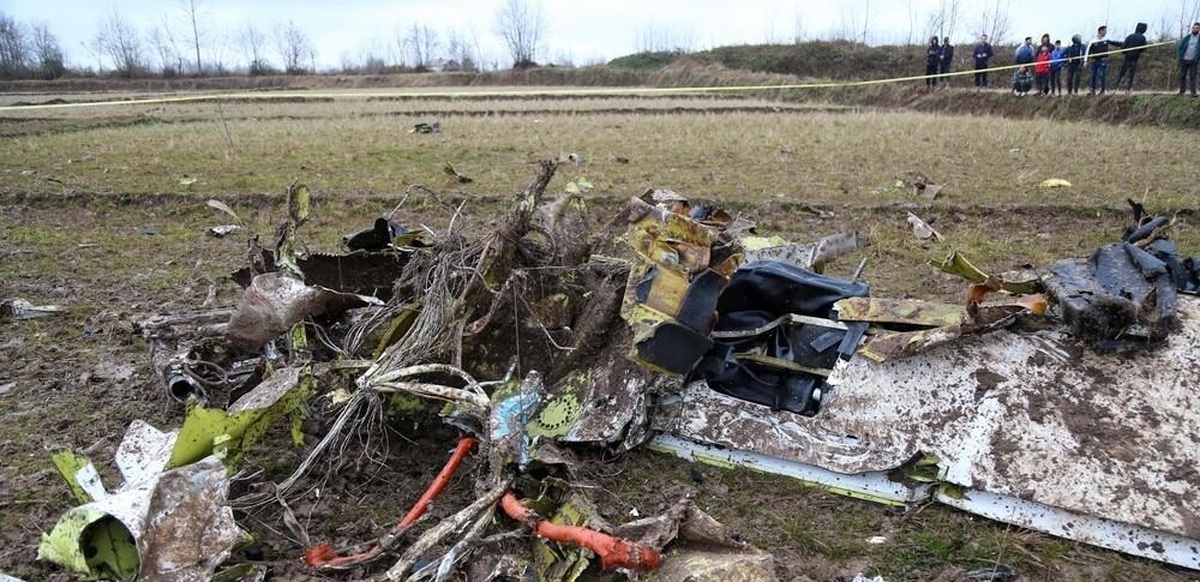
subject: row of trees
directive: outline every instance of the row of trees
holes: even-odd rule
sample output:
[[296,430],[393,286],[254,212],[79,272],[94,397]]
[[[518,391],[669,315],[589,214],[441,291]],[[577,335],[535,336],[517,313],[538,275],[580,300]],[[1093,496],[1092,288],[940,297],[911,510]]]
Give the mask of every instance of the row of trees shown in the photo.
[[[217,75],[241,72],[256,75],[281,73],[296,74],[316,72],[317,49],[310,35],[293,21],[267,29],[254,24],[223,33],[216,32],[209,0],[173,0],[175,4],[153,21],[139,25],[114,10],[100,22],[93,36],[82,44],[92,59],[91,64],[73,63],[75,71],[82,74],[111,72],[126,77],[148,76]],[[453,30],[441,31],[427,25],[415,23],[395,28],[393,39],[384,46],[377,45],[354,58],[342,56],[341,71],[375,73],[431,69],[471,71],[502,66],[496,59],[487,63],[474,30],[465,36]],[[23,24],[0,12],[0,78],[56,78],[68,72],[61,44],[45,23]],[[955,37],[957,31],[968,26],[991,37],[994,43],[1002,44],[1010,33],[1009,0],[983,0],[972,5],[973,13],[964,11],[962,0],[939,0],[920,15],[913,0],[907,0],[909,32],[904,44],[921,43],[931,35]],[[540,0],[505,0],[494,15],[493,32],[506,49],[512,66],[519,68],[532,66],[542,54],[547,24]],[[830,31],[832,38],[871,44],[873,25],[872,0],[847,0],[839,4],[842,23]],[[693,35],[649,24],[642,27],[635,40],[638,51],[684,53],[695,51]],[[1178,12],[1170,6],[1163,11],[1159,35],[1170,37],[1176,15],[1183,31],[1200,16],[1200,0],[1178,0]],[[803,17],[796,11],[792,42],[806,41]],[[767,43],[779,43],[771,15]],[[899,3],[888,4],[876,1],[876,10],[881,3],[894,14]],[[558,57],[568,65],[571,57]]]
[[[99,24],[93,36],[82,44],[92,60],[90,64],[73,63],[76,72],[112,73],[123,77],[201,75],[216,75],[242,72],[254,75],[282,73],[293,74],[316,72],[318,51],[310,35],[293,21],[266,30],[252,23],[232,33],[216,34],[207,0],[177,0],[172,10],[140,26],[114,9]],[[343,56],[342,69],[348,72],[386,72],[390,70],[478,70],[483,60],[476,34],[465,36],[453,31],[442,33],[430,26],[415,23],[395,30],[394,46],[365,52],[356,63]],[[0,12],[0,79],[39,78],[54,79],[68,72],[63,50],[46,23],[23,24]],[[542,50],[547,23],[539,0],[506,0],[496,13],[494,31],[509,53],[513,67],[533,66]]]
[[25,26],[9,16],[0,13],[0,78],[10,79],[31,77],[49,79],[57,78],[66,73],[66,67],[63,52],[56,37],[50,31],[48,25],[41,23]]

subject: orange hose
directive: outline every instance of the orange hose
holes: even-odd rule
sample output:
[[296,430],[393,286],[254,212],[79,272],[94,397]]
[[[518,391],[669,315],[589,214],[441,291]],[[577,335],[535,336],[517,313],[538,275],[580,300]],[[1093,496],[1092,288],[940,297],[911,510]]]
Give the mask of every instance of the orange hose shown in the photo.
[[410,526],[422,516],[434,500],[448,485],[452,477],[464,459],[477,442],[473,436],[465,436],[460,439],[450,458],[425,492],[398,524],[402,528]]
[[583,527],[557,524],[542,519],[530,509],[522,505],[510,489],[501,499],[501,506],[506,515],[524,525],[531,528],[537,536],[556,542],[573,544],[587,548],[600,557],[602,569],[621,568],[633,571],[648,571],[658,568],[662,561],[661,554],[654,548],[612,536],[598,531]]
[[[448,461],[427,489],[410,510],[384,538],[394,538],[408,529],[422,516],[435,499],[447,486],[464,459],[476,443],[476,438],[464,435],[460,440]],[[382,555],[384,548],[382,542],[374,542],[367,550],[342,556],[330,544],[320,543],[310,548],[305,552],[304,561],[310,568],[346,568],[362,564]]]

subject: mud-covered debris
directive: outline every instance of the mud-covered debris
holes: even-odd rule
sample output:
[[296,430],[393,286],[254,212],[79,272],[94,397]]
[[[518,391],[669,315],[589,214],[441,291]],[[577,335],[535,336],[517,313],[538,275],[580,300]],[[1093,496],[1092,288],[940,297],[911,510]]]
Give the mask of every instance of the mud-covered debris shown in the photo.
[[46,317],[51,316],[66,311],[65,307],[54,305],[35,305],[27,300],[20,298],[11,298],[0,301],[0,320],[16,321]]
[[281,272],[271,272],[254,277],[245,292],[238,308],[229,321],[226,332],[232,347],[245,351],[255,351],[287,331],[295,324],[309,317],[340,313],[352,308],[370,305],[382,305],[383,302],[373,297],[335,291],[331,289],[307,285],[297,277]]

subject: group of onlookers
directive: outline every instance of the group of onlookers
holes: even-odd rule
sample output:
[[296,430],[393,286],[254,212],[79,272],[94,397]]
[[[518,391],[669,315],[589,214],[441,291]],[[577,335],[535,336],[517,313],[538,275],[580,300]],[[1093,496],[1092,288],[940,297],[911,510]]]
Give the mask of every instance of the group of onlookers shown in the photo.
[[[1064,47],[1061,40],[1051,41],[1050,34],[1043,34],[1035,47],[1032,37],[1026,37],[1014,54],[1013,93],[1027,96],[1032,90],[1041,95],[1061,95],[1064,90],[1062,70],[1066,70],[1066,94],[1079,94],[1084,71],[1089,70],[1088,95],[1105,94],[1108,90],[1108,73],[1110,53],[1119,48],[1123,58],[1114,89],[1125,88],[1127,92],[1132,90],[1141,57],[1148,43],[1145,36],[1147,23],[1138,23],[1133,32],[1120,41],[1108,38],[1106,25],[1098,27],[1095,37],[1085,44],[1079,34],[1072,36],[1070,44]],[[1190,90],[1191,96],[1197,96],[1197,74],[1200,61],[1200,21],[1192,25],[1191,33],[1180,40],[1176,50],[1180,68],[1179,96]],[[948,36],[940,40],[936,36],[929,39],[926,66],[926,88],[936,88],[938,77],[950,72],[955,50]],[[980,89],[987,88],[989,80],[989,63],[996,54],[986,35],[981,35],[979,42],[973,46],[974,71],[974,86]]]

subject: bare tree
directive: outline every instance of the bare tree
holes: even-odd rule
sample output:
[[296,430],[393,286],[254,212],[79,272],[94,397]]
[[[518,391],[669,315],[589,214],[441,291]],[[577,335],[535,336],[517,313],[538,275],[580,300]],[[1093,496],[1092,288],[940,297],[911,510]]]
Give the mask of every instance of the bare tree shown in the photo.
[[472,55],[472,49],[470,43],[464,38],[460,36],[454,31],[447,32],[447,47],[446,52],[448,60],[451,61],[455,69],[461,71],[473,71],[477,70],[476,58]]
[[412,58],[412,64],[419,69],[428,69],[433,63],[439,44],[437,32],[428,25],[420,25],[413,23],[406,33],[403,42],[407,52]]
[[201,58],[201,38],[199,22],[203,16],[201,14],[202,4],[201,0],[179,0],[183,14],[190,27],[192,35],[192,43],[195,54],[195,70],[197,75],[203,75],[203,70]]
[[29,47],[26,38],[26,29],[11,16],[0,14],[0,78],[18,78],[27,72],[30,61]]
[[312,63],[315,59],[315,50],[309,37],[303,30],[296,26],[292,20],[284,27],[277,29],[276,36],[277,48],[286,74],[303,74],[308,71],[305,67],[306,62]]
[[504,0],[495,18],[495,30],[509,51],[515,69],[536,65],[535,59],[541,47],[546,30],[546,20],[539,0]]
[[132,77],[145,69],[142,41],[140,35],[134,25],[123,17],[115,9],[109,18],[102,23],[95,36],[94,43],[98,52],[108,57],[116,71],[123,76]]
[[183,57],[164,17],[159,23],[151,27],[147,35],[150,46],[158,58],[161,74],[165,76],[178,76],[183,74]]
[[988,35],[991,43],[995,45],[1003,44],[1006,36],[1010,31],[1011,22],[1008,7],[1008,1],[995,0],[993,4],[985,6],[981,14],[978,26],[979,33]]
[[272,69],[265,55],[267,39],[264,33],[252,24],[248,24],[239,37],[240,44],[245,55],[249,57],[248,71],[250,75],[257,75],[269,73]]
[[37,67],[42,78],[49,80],[58,78],[65,74],[66,70],[65,60],[62,49],[57,38],[50,30],[46,23],[36,23],[30,27],[32,51],[37,63]]
[[870,0],[865,0],[865,4],[863,12],[863,16],[862,31],[860,41],[863,45],[867,44],[871,12],[870,7]]
[[952,37],[958,23],[960,12],[960,0],[940,0],[937,7],[930,13],[928,23],[928,36]]

